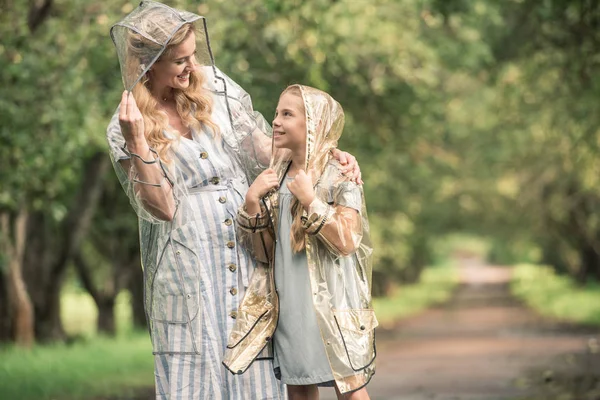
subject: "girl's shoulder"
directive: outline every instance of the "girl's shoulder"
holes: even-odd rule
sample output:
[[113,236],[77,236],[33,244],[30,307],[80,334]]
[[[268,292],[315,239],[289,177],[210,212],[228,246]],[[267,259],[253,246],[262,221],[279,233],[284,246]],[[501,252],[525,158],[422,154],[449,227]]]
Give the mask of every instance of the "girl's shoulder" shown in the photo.
[[329,178],[335,178],[335,183],[341,180],[348,179],[343,173],[343,167],[337,159],[331,158],[327,163],[324,168],[322,176]]

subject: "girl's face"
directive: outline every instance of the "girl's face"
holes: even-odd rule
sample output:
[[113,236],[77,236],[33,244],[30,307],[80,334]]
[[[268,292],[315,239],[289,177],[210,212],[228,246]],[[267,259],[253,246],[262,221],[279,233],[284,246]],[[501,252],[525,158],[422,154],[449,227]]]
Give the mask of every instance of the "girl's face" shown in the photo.
[[294,152],[305,149],[306,145],[306,121],[303,101],[299,95],[287,92],[280,97],[275,114],[275,118],[273,122],[273,134],[275,147],[280,148],[287,148]]
[[158,87],[169,87],[177,89],[186,89],[189,85],[190,73],[196,69],[198,65],[195,58],[196,46],[195,36],[194,31],[190,33],[183,42],[173,48],[170,55],[161,59],[152,66],[151,71],[151,82]]

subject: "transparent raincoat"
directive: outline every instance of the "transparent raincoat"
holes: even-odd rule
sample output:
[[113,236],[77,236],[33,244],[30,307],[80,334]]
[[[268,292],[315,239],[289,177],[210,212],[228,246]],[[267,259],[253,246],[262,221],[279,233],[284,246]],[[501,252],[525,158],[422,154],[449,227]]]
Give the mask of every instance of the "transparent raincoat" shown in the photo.
[[[306,168],[313,179],[316,197],[302,217],[313,303],[322,339],[337,387],[343,393],[356,390],[367,384],[375,371],[375,343],[374,330],[378,323],[371,305],[372,246],[369,236],[369,227],[362,189],[341,173],[338,162],[331,157],[331,150],[335,148],[343,130],[344,116],[341,106],[328,94],[313,88],[298,85],[302,95],[306,112],[307,139]],[[257,215],[249,215],[242,207],[238,213],[239,236],[261,263],[250,281],[250,285],[240,306],[236,323],[228,343],[224,363],[231,372],[242,374],[271,339],[277,327],[278,313],[278,298],[274,282],[274,267],[275,245],[268,249],[262,235],[267,234],[273,238],[290,232],[277,232],[279,212],[291,212],[279,208],[278,192],[272,191],[263,201],[263,211]],[[290,163],[290,151],[283,149],[274,149],[271,164],[282,182]]]
[[[214,283],[203,272],[217,246],[223,244],[224,251],[237,249],[235,238],[225,239],[216,237],[202,218],[207,217],[192,206],[192,197],[202,195],[224,209],[234,198],[241,202],[250,182],[267,166],[271,151],[270,126],[261,115],[253,110],[249,94],[215,67],[204,18],[193,13],[177,10],[154,1],[142,1],[138,7],[111,28],[111,35],[117,50],[125,89],[130,91],[142,84],[141,79],[161,56],[174,34],[186,24],[195,24],[197,70],[191,73],[190,81],[200,80],[212,99],[211,119],[218,128],[218,132],[201,133],[219,135],[222,139],[227,163],[213,164],[211,175],[189,173],[193,167],[181,156],[197,150],[191,140],[182,138],[176,133],[165,131],[165,136],[174,140],[167,160],[161,159],[153,148],[154,159],[143,161],[154,169],[154,180],[149,180],[147,171],[137,171],[119,126],[119,109],[114,115],[107,130],[111,156],[116,173],[138,216],[144,278],[145,307],[155,354],[201,354],[203,343],[217,342],[216,337],[223,328],[212,316],[202,316],[205,311],[202,302],[223,294],[213,294]],[[172,220],[166,220],[153,212],[155,203],[159,204],[170,196],[174,202],[175,210]],[[237,270],[236,263],[231,263],[228,268],[233,272],[241,274],[240,280],[247,286],[250,272]],[[212,154],[202,152],[192,157],[203,162],[218,163],[211,159]],[[218,350],[214,356],[217,367],[222,353]],[[173,328],[182,332],[178,337],[174,337]],[[231,225],[231,220],[225,220],[225,225]],[[229,212],[235,218],[235,210]]]

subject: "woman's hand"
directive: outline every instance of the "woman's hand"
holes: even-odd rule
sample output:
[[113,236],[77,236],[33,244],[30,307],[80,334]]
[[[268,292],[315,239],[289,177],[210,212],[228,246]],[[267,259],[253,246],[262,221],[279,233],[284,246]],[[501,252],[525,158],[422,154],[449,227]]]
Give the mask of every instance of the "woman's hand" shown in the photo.
[[125,91],[123,93],[119,111],[119,120],[121,131],[126,142],[129,150],[133,152],[137,152],[141,149],[146,149],[148,146],[145,136],[144,123],[143,117],[136,103],[132,93]]
[[247,201],[257,201],[266,195],[269,191],[273,189],[278,188],[279,184],[279,179],[276,173],[273,169],[269,168],[262,172],[254,181],[248,190],[246,197]]
[[312,180],[309,175],[306,174],[304,170],[299,170],[295,177],[292,181],[287,183],[287,185],[290,191],[299,201],[307,211],[315,196]]
[[350,177],[352,181],[359,185],[365,184],[364,183],[361,178],[361,173],[360,168],[355,157],[349,153],[341,151],[336,148],[332,152],[332,156],[338,161],[339,161],[343,168],[341,173]]

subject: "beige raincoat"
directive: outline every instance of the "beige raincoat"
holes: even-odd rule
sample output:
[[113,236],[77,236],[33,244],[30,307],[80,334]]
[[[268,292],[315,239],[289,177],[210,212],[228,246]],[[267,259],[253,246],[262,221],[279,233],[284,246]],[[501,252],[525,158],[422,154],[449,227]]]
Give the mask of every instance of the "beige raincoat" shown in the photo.
[[[334,379],[340,392],[345,393],[359,389],[368,383],[375,371],[375,345],[374,330],[378,323],[371,305],[372,246],[369,235],[369,228],[362,189],[341,174],[338,163],[330,155],[342,133],[344,118],[343,109],[331,96],[314,88],[299,86],[305,104],[307,132],[306,170],[312,172],[316,198],[302,217],[313,302],[319,328]],[[279,209],[278,192],[273,192],[264,199],[263,213],[249,216],[242,207],[237,215],[241,240],[254,254],[259,263],[252,276],[249,287],[238,310],[238,318],[228,342],[224,365],[235,374],[242,374],[270,342],[277,325],[279,308],[277,293],[274,282],[274,246],[268,249],[261,235],[266,231],[274,238],[290,232],[277,232],[279,212],[291,212]],[[282,181],[290,162],[289,150],[274,149],[271,164]]]

